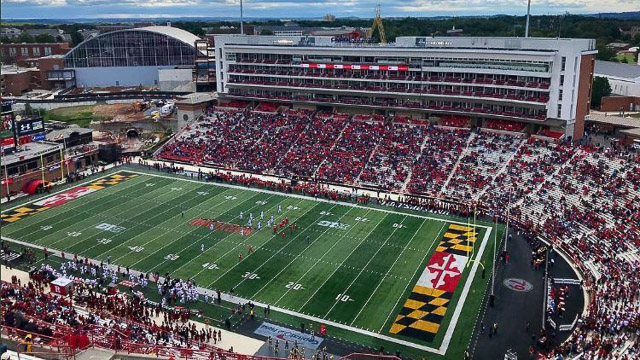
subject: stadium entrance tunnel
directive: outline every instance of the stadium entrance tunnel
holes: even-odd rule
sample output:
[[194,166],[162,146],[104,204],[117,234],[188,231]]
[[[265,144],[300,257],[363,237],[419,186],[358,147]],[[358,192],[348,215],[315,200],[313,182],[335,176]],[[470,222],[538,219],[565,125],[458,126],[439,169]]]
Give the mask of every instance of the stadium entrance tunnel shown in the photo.
[[134,128],[127,130],[126,133],[127,138],[131,139],[132,138],[138,138],[139,136],[139,130]]

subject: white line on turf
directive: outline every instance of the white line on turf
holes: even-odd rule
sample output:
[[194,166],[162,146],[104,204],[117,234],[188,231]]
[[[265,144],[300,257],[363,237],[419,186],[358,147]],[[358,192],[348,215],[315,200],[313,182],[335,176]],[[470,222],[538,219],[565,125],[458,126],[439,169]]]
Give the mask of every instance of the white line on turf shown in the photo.
[[[382,331],[390,316],[395,312],[396,312],[396,308],[411,283],[408,281],[404,289],[400,294],[397,300],[389,313],[386,318],[378,332]],[[435,245],[440,237],[440,235],[447,224],[448,223],[443,223],[437,235],[431,243],[419,264],[422,265],[426,259],[426,258],[430,252],[431,248]],[[416,275],[422,268],[420,266],[416,268],[414,273],[410,279],[413,279]]]
[[[441,348],[447,349],[452,337],[461,312],[476,274],[479,262],[475,261],[472,266],[471,271],[468,276],[452,317],[441,345]],[[493,229],[489,228],[486,232],[479,250],[476,259],[481,259],[489,239],[490,234]]]
[[[110,251],[113,251],[128,244],[133,240],[148,233],[150,231],[157,229],[158,227],[153,226],[113,247]],[[176,208],[180,208],[184,204],[194,199],[194,198],[189,197],[176,206],[169,206],[162,212],[151,217],[142,223],[146,225],[146,222]],[[184,225],[184,222],[180,222],[175,226],[163,229],[165,232],[163,235],[174,231],[181,226]],[[228,189],[202,202],[201,204],[217,199],[227,193]],[[158,237],[154,237],[153,239],[138,245],[143,247],[152,242],[158,239]],[[165,223],[179,216],[183,216],[181,214],[177,214],[172,217],[165,219],[161,224]],[[224,204],[228,200],[224,199],[211,208],[216,208]],[[113,260],[114,262],[130,254],[128,252]],[[85,253],[91,249],[87,249],[81,253]],[[194,218],[190,217],[187,221]],[[92,248],[98,245],[96,243]],[[194,188],[191,192],[198,188]]]
[[[57,213],[53,211],[43,212],[41,216],[38,217],[37,221],[33,224],[28,224],[29,227],[38,225],[45,222],[58,215],[74,212],[75,206],[69,209],[65,210],[61,213]],[[105,191],[103,192],[99,192],[93,193],[101,195],[94,199],[95,205],[89,208],[90,210],[98,207],[102,205],[99,200],[100,200],[108,196],[113,195],[109,192]],[[19,207],[21,207],[34,202],[39,201],[45,200],[53,197],[57,195],[60,191],[55,193],[50,196],[40,198],[18,206],[12,208],[7,210],[3,210],[3,213]],[[67,218],[62,218],[61,220],[51,223],[47,223],[47,225],[55,225],[61,222],[68,220]],[[29,236],[39,231],[39,228],[23,236]],[[67,191],[73,188],[67,188],[63,191]],[[126,187],[132,187],[137,184],[134,184]],[[60,230],[63,230],[73,225],[71,225]],[[16,231],[18,231],[25,228],[21,228]],[[83,185],[79,185],[74,187],[78,187]],[[96,179],[92,180],[95,181]]]
[[[321,198],[315,198],[308,196],[297,194],[284,194],[281,192],[242,186],[223,183],[213,183],[189,179],[181,179],[174,177],[126,169],[127,172],[135,173],[164,178],[175,179],[183,181],[233,188],[248,191],[276,194],[313,201],[322,202],[366,209],[372,209],[376,211],[385,213],[431,220],[462,225],[467,225],[467,223],[463,222],[421,215],[374,207],[355,204],[348,202],[329,200]],[[490,228],[489,226],[483,225],[476,225],[476,227],[485,228]]]
[[64,188],[55,192],[51,194],[47,194],[46,196],[35,197],[35,198],[27,202],[21,203],[12,207],[2,210],[1,213],[4,213],[26,205],[39,201],[43,200],[46,198],[52,197],[60,193],[68,191],[75,188],[83,186],[90,183],[124,171],[124,172],[128,172],[125,170],[120,170],[114,172],[85,181],[70,187]]
[[387,217],[389,215],[385,214],[376,224],[376,225],[371,227],[371,229],[351,251],[344,259],[339,266],[335,268],[333,272],[328,276],[326,278],[323,283],[319,285],[313,293],[297,311],[301,311],[308,303],[312,299],[313,299],[318,292],[329,280],[344,264],[350,257],[360,246],[377,228]]
[[[386,278],[394,267],[397,262],[402,256],[406,250],[409,244],[411,243],[422,228],[426,220],[423,220],[420,225],[418,229],[414,231],[413,235],[407,243],[401,252],[396,258],[393,263],[388,269],[385,275],[381,278],[373,292],[370,295],[364,305],[362,305],[360,309],[352,321],[349,325],[352,326],[357,319],[373,297],[376,293]],[[432,243],[438,240],[436,239]]]
[[[366,264],[358,274],[351,282],[344,291],[340,292],[340,294],[347,294],[352,285],[353,285],[360,276],[381,250],[382,250],[384,246],[393,236],[397,230],[401,228],[400,226],[394,228],[392,232],[385,241],[368,260]],[[330,313],[341,300],[335,300],[334,304],[331,306],[324,316],[327,317]],[[405,221],[407,217],[405,216],[400,223],[401,225]]]
[[[183,237],[176,237],[176,239],[166,244],[159,247],[156,251],[137,261],[130,266],[132,267],[154,255],[163,250],[169,247],[182,238]],[[165,263],[168,260],[164,259],[161,263],[157,264],[149,270],[150,272],[160,265]],[[148,241],[142,245],[143,247],[149,244],[158,239],[158,237],[156,237]],[[216,208],[224,203],[229,200],[225,200],[217,204],[212,208]],[[251,200],[255,198],[255,196],[252,196],[241,202],[243,203]],[[238,204],[227,211],[222,213],[224,214],[229,212],[241,204]],[[184,225],[181,221],[175,228]],[[240,216],[236,216],[231,219],[234,219]],[[120,257],[120,258],[126,256],[126,254]],[[254,205],[251,209],[257,205]],[[114,260],[115,261],[119,259],[119,258]]]
[[[217,258],[213,261],[217,263],[218,259],[221,259],[228,254],[236,249],[240,246],[245,245],[248,240],[254,235],[258,234],[260,232],[256,231],[249,235],[245,237],[243,241],[239,243],[235,242],[232,243],[236,245],[226,252],[221,256]],[[188,265],[197,259],[201,256],[207,256],[208,251],[215,248],[215,244],[202,253],[202,252],[197,255],[188,262],[185,263],[178,268],[172,271],[175,276],[179,270]],[[274,209],[279,205],[280,205],[288,199],[285,196],[282,201],[278,202],[273,206],[267,209],[267,211]],[[226,241],[226,239],[232,234],[228,234],[228,235],[219,240],[218,239],[218,243]],[[195,275],[189,277],[195,279],[197,275],[198,275],[206,269],[202,269]],[[284,216],[289,212],[287,211],[280,215]],[[202,241],[206,236],[198,238]],[[297,202],[296,206],[301,203],[302,202]],[[267,242],[271,240],[270,238]],[[270,199],[271,197],[267,198]]]
[[[314,259],[313,265],[309,266],[306,272],[295,281],[296,284],[301,282],[301,281],[311,270],[315,268],[315,266],[321,262],[324,262],[324,258],[337,244],[341,243],[342,240],[346,238],[346,234],[357,226],[354,225],[338,239],[332,244],[319,259]],[[287,288],[285,292],[273,304],[278,304],[289,292],[292,288]],[[369,214],[370,210],[364,215],[365,217]],[[339,266],[342,264],[332,264],[335,266]]]
[[[258,293],[259,293],[265,288],[274,280],[279,277],[281,273],[285,271],[288,267],[300,257],[302,253],[312,246],[317,241],[323,236],[327,233],[330,228],[328,226],[322,233],[311,242],[298,254],[275,275],[270,279],[257,291],[252,295],[252,298],[256,297]],[[349,210],[339,217],[339,221],[350,212],[354,208],[350,208]],[[283,247],[272,255],[267,262],[279,253],[285,248]],[[297,235],[298,236],[303,234],[306,229]],[[347,232],[351,230],[355,226],[352,226]],[[256,271],[265,264],[263,263]],[[312,227],[310,226],[307,228],[309,229]],[[336,243],[337,241],[333,242]]]
[[[446,354],[454,330],[459,318],[460,313],[468,295],[469,289],[477,271],[477,262],[475,262],[472,268],[460,298],[444,339],[440,347],[436,349],[431,347],[413,343],[408,341],[353,327],[347,325],[286,309],[275,306],[270,307],[275,311],[312,321],[323,323],[335,327],[409,347],[441,355]],[[433,220],[443,222],[445,226],[447,223],[464,224],[464,223],[440,218],[436,218],[383,209],[373,208],[376,211]],[[321,199],[314,199],[302,195],[290,194],[286,194],[286,196],[296,197],[314,201],[333,203],[337,203],[347,206],[359,207],[369,209],[369,207],[342,202],[338,202]],[[204,184],[208,184],[206,182],[198,181],[129,170],[124,171],[140,174],[158,177]],[[484,251],[488,239],[493,227],[482,225],[475,226],[487,229],[477,257],[480,258]],[[43,246],[18,240],[15,240],[2,235],[1,239],[25,246],[33,247],[42,250]],[[278,193],[269,190],[255,189],[226,184],[214,184],[218,186],[268,193]],[[239,301],[248,303],[247,299],[242,298],[231,295],[223,294],[222,296],[223,300],[235,303]],[[17,206],[15,208],[40,200],[40,198]],[[257,306],[265,307],[266,304],[254,301]],[[100,178],[95,178],[77,186],[81,186]],[[52,249],[51,252],[58,256],[60,252]],[[210,289],[199,288],[199,292],[207,291]],[[69,188],[60,191],[54,194],[69,190]],[[104,178],[114,173],[103,176]]]
[[[304,233],[306,229],[304,230],[293,237],[283,246],[265,261],[263,261],[261,265],[251,271],[253,273],[254,273],[261,268],[266,264],[274,257],[282,251],[282,249],[291,243],[296,239],[303,233]],[[243,278],[239,283],[232,287],[236,288],[244,282],[247,278]],[[315,208],[315,205],[309,209],[305,214],[312,209]],[[331,210],[337,205],[333,205],[330,209]],[[213,283],[209,285],[210,287]],[[216,280],[214,282],[218,280],[216,278]],[[218,277],[221,278],[222,276]],[[348,212],[351,210],[347,211]],[[329,229],[328,227],[327,230]]]
[[[215,279],[206,287],[209,287],[224,276],[238,265],[241,264],[238,262],[224,272]],[[260,249],[270,242],[270,241],[279,234],[275,234],[270,237],[264,244],[256,249],[256,250]],[[237,246],[228,251],[217,259],[221,259],[237,248]],[[316,206],[313,206],[308,209],[301,215],[300,214],[298,218],[302,217],[314,208]],[[192,277],[194,278],[204,271],[204,268]],[[246,256],[245,259],[249,257],[255,253],[255,251]],[[303,201],[299,201],[299,202],[295,204],[299,204]]]
[[[146,201],[142,200],[137,204],[132,207],[120,206],[116,214],[121,214],[139,207],[146,205]],[[56,244],[70,237],[70,234],[49,244],[52,248]],[[77,231],[82,232],[92,228],[96,225],[92,223],[87,226],[80,229],[74,229]],[[143,223],[145,223],[171,209],[170,208],[158,214],[157,214],[146,219]],[[81,221],[90,220],[92,216],[98,216],[104,218],[109,218],[109,215],[106,215],[103,213],[97,215],[93,215],[88,219],[84,219]],[[67,244],[67,247],[74,246],[83,242],[87,240],[86,238],[72,244]],[[122,219],[117,221],[113,225],[120,225],[129,220],[127,219]],[[64,230],[74,225],[70,225],[62,229],[57,230],[56,233]],[[166,186],[168,186],[172,184],[168,184],[153,191],[160,191]],[[106,232],[108,230],[100,230],[96,235]],[[181,204],[186,202],[189,200],[185,200]],[[125,229],[124,231],[131,230],[129,229]],[[179,195],[175,197],[176,199]]]
[[[79,228],[76,226],[80,225],[78,224],[88,219],[84,219],[80,221],[56,230],[52,233],[46,235],[39,239],[38,243],[51,247],[58,243],[71,237],[69,233],[64,237],[61,233],[59,239],[47,244],[43,244],[43,240],[46,240],[50,236],[58,234],[67,230],[73,230],[72,232],[82,232],[95,226],[95,223]],[[87,239],[81,239],[77,242],[72,244],[67,244],[67,248],[70,246],[74,246],[82,242]],[[116,207],[120,206],[120,211],[119,209],[118,214],[122,213],[128,209],[117,204]],[[69,219],[65,218],[61,220],[53,223],[46,223],[52,226]],[[97,198],[96,202],[96,206],[90,208],[93,209],[98,207],[101,205]],[[21,236],[24,237],[30,236],[39,230],[36,230],[28,234]],[[142,202],[137,205],[133,208],[144,205],[144,202]],[[164,187],[161,187],[156,190],[162,189]],[[105,231],[101,231],[97,233],[104,232]],[[82,211],[78,212],[82,214]]]

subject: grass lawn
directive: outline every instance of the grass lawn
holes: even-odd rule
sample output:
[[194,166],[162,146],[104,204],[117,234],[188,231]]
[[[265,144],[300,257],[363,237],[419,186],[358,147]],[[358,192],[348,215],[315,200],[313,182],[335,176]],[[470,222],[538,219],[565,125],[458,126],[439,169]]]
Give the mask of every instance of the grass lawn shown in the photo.
[[103,121],[109,120],[103,116],[94,116],[94,109],[95,105],[87,105],[85,106],[63,107],[47,111],[44,116],[46,120],[55,120],[77,125],[81,127],[88,127],[92,120]]
[[[469,341],[489,277],[481,278],[482,268],[467,259],[480,260],[489,270],[496,229],[490,224],[471,225],[464,219],[431,217],[417,212],[316,200],[300,196],[189,180],[170,176],[126,170],[99,181],[93,180],[80,187],[2,213],[2,237],[105,261],[109,255],[112,263],[145,272],[169,273],[174,277],[194,279],[204,289],[218,289],[258,303],[272,305],[272,319],[296,328],[304,321],[317,329],[320,323],[327,325],[329,335],[376,349],[380,347],[418,358],[460,358]],[[297,225],[297,230],[281,229],[276,233],[265,224],[272,215],[277,224],[286,218]],[[220,320],[220,309],[207,309],[206,314]],[[253,215],[252,228],[248,227],[249,214]]]

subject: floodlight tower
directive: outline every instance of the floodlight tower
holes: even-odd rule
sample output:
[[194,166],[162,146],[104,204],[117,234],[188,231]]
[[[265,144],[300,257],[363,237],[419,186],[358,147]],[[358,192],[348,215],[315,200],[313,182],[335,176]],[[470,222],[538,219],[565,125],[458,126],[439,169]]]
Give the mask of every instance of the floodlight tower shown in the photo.
[[529,36],[530,16],[530,14],[531,0],[528,0],[527,14],[526,17],[525,36],[525,38],[528,38]]
[[243,0],[240,0],[240,34],[243,35],[244,35],[243,24]]

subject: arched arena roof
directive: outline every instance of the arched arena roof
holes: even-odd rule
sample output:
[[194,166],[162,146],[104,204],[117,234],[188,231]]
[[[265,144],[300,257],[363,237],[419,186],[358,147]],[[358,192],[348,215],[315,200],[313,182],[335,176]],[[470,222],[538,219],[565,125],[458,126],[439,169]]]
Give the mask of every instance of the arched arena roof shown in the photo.
[[196,53],[195,42],[198,37],[184,30],[168,26],[151,26],[146,27],[118,30],[102,34],[84,41],[65,54],[65,67],[71,68],[82,67],[105,67],[193,65]]

